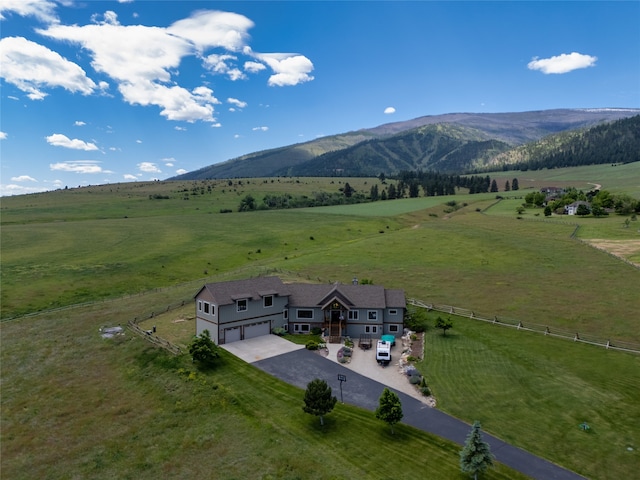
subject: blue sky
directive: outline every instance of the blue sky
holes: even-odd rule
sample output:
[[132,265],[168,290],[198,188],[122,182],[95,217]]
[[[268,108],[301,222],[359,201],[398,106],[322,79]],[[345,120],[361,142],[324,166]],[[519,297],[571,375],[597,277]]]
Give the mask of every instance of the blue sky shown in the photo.
[[166,178],[256,151],[312,140],[319,137],[429,115],[457,112],[505,112],[565,108],[640,108],[640,1],[565,2],[545,1],[459,2],[317,2],[103,1],[1,0],[0,5],[0,195],[11,195],[84,185]]

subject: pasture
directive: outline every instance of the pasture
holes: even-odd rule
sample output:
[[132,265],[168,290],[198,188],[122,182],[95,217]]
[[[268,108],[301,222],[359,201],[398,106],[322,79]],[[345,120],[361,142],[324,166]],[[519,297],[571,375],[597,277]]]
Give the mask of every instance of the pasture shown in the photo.
[[[498,315],[617,340],[640,343],[637,319],[640,270],[585,243],[596,238],[629,241],[638,239],[637,227],[623,229],[621,217],[613,215],[605,219],[545,218],[530,210],[517,219],[518,192],[508,192],[498,204],[494,195],[455,195],[456,208],[445,205],[453,197],[408,199],[335,207],[237,213],[238,202],[247,193],[259,198],[268,193],[335,191],[346,181],[365,194],[378,179],[253,179],[245,181],[201,183],[161,182],[99,186],[2,199],[2,325],[2,468],[12,478],[64,478],[71,470],[84,477],[181,477],[198,475],[224,465],[232,478],[374,478],[381,459],[394,457],[409,477],[458,478],[456,447],[405,428],[397,444],[383,439],[384,426],[370,439],[354,433],[378,428],[368,413],[342,406],[323,432],[297,406],[303,394],[227,356],[215,371],[196,373],[187,358],[172,358],[127,333],[124,341],[103,341],[96,332],[100,326],[117,324],[192,296],[203,282],[285,271],[283,278],[349,282],[353,276],[392,288],[404,288],[407,295],[424,301],[470,308],[486,316]],[[469,422],[478,419],[493,434],[592,478],[629,478],[638,462],[639,438],[631,427],[640,421],[635,392],[640,391],[639,357],[524,333],[456,320],[450,341],[429,330],[423,369],[442,409]],[[172,312],[156,320],[181,344],[188,343],[189,321],[176,322]],[[603,188],[616,192],[613,174],[627,167],[598,167],[578,175],[588,183],[601,173]],[[551,185],[558,171],[534,172],[541,186]],[[8,320],[12,317],[80,303],[87,305]],[[580,436],[575,425],[585,420],[594,424],[592,433]],[[320,459],[336,458],[331,470],[318,470]],[[514,472],[498,470],[489,478],[516,478]],[[249,476],[242,476],[241,464],[256,466]],[[627,185],[627,193],[639,197],[640,186]],[[383,444],[389,455],[369,455]],[[225,454],[212,456],[212,444]]]

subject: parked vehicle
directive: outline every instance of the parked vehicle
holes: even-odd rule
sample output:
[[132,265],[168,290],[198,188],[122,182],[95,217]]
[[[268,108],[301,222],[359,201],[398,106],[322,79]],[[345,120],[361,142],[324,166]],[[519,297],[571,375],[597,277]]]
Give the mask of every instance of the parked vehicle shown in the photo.
[[392,359],[391,352],[391,343],[387,341],[382,340],[378,340],[377,344],[376,353],[376,359],[379,363],[383,365],[387,365]]

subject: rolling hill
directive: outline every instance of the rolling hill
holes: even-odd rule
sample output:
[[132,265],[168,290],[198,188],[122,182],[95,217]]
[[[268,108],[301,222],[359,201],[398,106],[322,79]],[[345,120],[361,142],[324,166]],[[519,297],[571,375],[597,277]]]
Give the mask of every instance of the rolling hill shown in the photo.
[[508,113],[459,113],[421,117],[407,121],[385,124],[377,127],[324,137],[308,142],[253,153],[171,178],[177,180],[295,175],[321,176],[328,175],[361,176],[383,173],[390,175],[398,171],[420,169],[460,173],[464,171],[481,169],[497,155],[519,146],[540,140],[552,134],[586,128],[640,114],[638,109],[563,109]]

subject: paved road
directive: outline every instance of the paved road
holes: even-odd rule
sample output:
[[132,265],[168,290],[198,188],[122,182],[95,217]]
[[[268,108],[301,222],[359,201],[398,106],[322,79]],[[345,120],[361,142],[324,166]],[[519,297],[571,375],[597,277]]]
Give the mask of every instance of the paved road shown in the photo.
[[[250,362],[266,372],[288,383],[304,389],[310,381],[316,378],[324,379],[339,398],[340,383],[337,379],[338,374],[346,375],[347,380],[343,385],[344,402],[373,411],[377,408],[379,398],[385,385],[357,373],[319,355],[302,349]],[[463,445],[470,430],[470,425],[429,406],[404,393],[396,391],[402,403],[404,416],[403,423],[407,424]],[[482,437],[490,446],[492,452],[498,461],[535,479],[546,480],[577,480],[585,478],[521,449],[512,446],[484,432]]]

